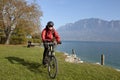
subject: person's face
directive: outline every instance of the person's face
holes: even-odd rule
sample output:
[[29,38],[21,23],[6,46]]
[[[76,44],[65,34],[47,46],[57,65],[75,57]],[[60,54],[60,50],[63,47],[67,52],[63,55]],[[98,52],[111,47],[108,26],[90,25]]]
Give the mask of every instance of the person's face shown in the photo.
[[52,30],[53,28],[53,26],[49,26],[49,29]]

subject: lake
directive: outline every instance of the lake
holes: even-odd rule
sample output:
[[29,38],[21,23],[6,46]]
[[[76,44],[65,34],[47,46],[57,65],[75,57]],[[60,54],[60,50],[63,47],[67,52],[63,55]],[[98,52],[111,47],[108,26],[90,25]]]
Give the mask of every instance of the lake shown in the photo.
[[119,63],[120,59],[120,42],[95,42],[79,41],[63,41],[61,45],[57,47],[57,50],[63,52],[69,53],[70,54],[72,53],[72,49],[74,49],[76,54],[82,61],[87,62],[97,63],[98,61],[100,64],[101,57],[100,59],[101,54],[104,54],[105,56],[105,65],[110,66],[115,68],[120,69],[120,61]]

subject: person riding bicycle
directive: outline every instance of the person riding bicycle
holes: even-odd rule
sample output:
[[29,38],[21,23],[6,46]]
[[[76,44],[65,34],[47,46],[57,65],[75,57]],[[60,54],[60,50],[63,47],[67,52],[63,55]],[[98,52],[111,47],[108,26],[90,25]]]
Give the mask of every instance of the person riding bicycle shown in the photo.
[[47,57],[48,53],[46,52],[48,52],[48,48],[46,44],[44,43],[54,42],[55,41],[58,43],[56,44],[61,44],[60,36],[59,35],[55,29],[54,28],[54,23],[51,21],[49,21],[46,26],[43,30],[41,35],[43,44],[44,44],[44,50],[42,64],[45,65],[46,65],[47,61]]

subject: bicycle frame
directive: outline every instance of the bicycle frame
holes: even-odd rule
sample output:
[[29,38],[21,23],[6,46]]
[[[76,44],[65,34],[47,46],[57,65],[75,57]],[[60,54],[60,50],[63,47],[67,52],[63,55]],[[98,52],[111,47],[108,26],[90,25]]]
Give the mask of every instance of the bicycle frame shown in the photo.
[[50,56],[53,56],[54,50],[54,48],[55,44],[49,44],[48,51],[49,51],[48,55]]

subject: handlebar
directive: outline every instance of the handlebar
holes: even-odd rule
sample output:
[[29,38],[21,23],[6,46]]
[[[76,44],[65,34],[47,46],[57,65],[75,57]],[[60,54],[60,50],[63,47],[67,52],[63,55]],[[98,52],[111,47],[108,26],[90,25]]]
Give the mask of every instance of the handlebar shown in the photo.
[[60,42],[61,43],[51,42],[44,42],[44,44],[50,46],[48,45],[53,46],[60,44],[63,44]]
[[43,44],[50,46],[54,46],[57,45],[53,42],[46,42]]

